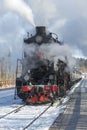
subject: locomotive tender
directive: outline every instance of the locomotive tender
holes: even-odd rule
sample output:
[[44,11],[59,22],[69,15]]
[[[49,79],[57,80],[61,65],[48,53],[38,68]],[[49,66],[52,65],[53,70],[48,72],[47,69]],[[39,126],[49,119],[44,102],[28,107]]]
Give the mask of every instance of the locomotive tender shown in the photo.
[[[40,51],[40,46],[44,44],[45,46],[47,45],[54,44],[54,47],[56,43],[57,44],[61,45],[61,43],[58,39],[57,35],[53,33],[47,32],[45,26],[37,26],[36,29],[36,34],[33,36],[32,34],[30,37],[28,32],[28,37],[24,39],[24,44],[25,48],[23,52],[23,56],[22,60],[17,59],[17,63],[16,80],[16,87],[17,95],[26,102],[29,103],[39,103],[48,102],[52,102],[58,98],[60,96],[62,96],[66,94],[66,90],[69,89],[70,77],[70,73],[66,71],[67,65],[68,64],[59,59],[58,60],[55,68],[54,61],[52,61],[48,59],[44,55],[44,53],[41,49]],[[31,48],[35,47],[34,48],[34,49]]]

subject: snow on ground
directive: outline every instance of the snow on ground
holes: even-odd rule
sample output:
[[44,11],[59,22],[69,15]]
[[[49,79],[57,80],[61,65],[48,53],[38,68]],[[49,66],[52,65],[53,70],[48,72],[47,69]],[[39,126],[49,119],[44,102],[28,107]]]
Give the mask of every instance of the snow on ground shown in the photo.
[[55,106],[50,108],[43,116],[41,116],[39,120],[32,125],[29,129],[27,128],[26,130],[48,130],[50,126],[51,126],[54,121],[59,115],[61,113],[65,110],[67,103],[69,100],[72,93],[73,95],[73,93],[78,86],[79,88],[79,86],[82,81],[80,81],[80,82],[73,86],[71,90],[71,91],[68,92],[66,97],[63,99],[62,100],[62,104],[60,106],[56,107]]
[[[20,109],[17,113],[13,113],[5,117],[3,118],[5,119],[0,119],[0,130],[23,130],[24,127],[32,121],[30,120],[32,120],[47,107],[49,106],[40,105],[42,106],[26,106]],[[73,86],[71,90],[68,92],[66,97],[61,100],[61,105],[58,106],[54,105],[49,109],[37,120],[28,128],[25,130],[48,130],[50,126],[51,126],[53,122],[59,114],[63,112],[65,109],[68,101],[75,90],[75,88],[77,88],[80,84],[83,81],[80,81],[80,82]],[[0,91],[0,117],[5,114],[15,109],[15,108],[20,106],[23,105],[23,102],[19,99],[14,100],[14,89],[10,90]]]
[[[0,130],[1,130],[1,129],[3,130],[5,129],[6,130],[18,130],[22,129],[29,123],[38,115],[42,112],[48,107],[46,106],[35,106],[37,107],[33,106],[25,106],[24,108],[20,109],[17,113],[13,113],[5,117],[4,119],[0,120],[0,125],[1,123],[0,127]],[[2,128],[5,128],[3,129],[2,129]],[[8,129],[7,128],[8,126]]]

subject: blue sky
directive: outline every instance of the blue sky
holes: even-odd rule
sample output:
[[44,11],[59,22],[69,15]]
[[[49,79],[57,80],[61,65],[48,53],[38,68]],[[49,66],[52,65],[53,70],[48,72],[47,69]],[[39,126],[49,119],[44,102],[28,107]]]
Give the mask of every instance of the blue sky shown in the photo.
[[[38,25],[42,25],[46,26],[49,31],[53,32],[58,34],[59,38],[59,40],[61,40],[66,44],[68,45],[73,55],[80,57],[87,57],[87,11],[87,0],[63,0],[17,0],[20,2],[19,3],[13,2],[15,0],[1,0],[0,3],[0,47],[1,55],[0,57],[7,56],[9,53],[10,52],[13,58],[16,60],[17,57],[21,57],[21,54],[23,39],[26,35],[26,32],[32,30],[34,30],[34,26],[32,25],[32,21],[31,17],[33,16],[36,27]],[[20,5],[22,6],[16,12],[16,8],[20,7],[18,6],[17,6],[21,1],[23,5],[24,3],[24,6]],[[8,3],[12,1],[14,5],[10,6],[13,8],[9,8],[9,7],[12,3],[8,4]],[[29,9],[31,9],[31,12],[29,12]],[[16,7],[13,11],[14,6]],[[28,10],[28,6],[30,7]],[[26,7],[26,8],[23,7],[27,6]],[[28,16],[29,13],[29,18]],[[3,2],[4,1],[4,5]]]

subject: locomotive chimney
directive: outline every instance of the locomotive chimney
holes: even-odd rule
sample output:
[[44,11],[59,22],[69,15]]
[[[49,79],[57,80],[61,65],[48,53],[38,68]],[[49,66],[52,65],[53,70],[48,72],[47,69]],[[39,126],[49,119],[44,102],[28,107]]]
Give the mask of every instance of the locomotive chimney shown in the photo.
[[46,35],[46,27],[44,26],[37,26],[36,29],[36,34],[39,35]]

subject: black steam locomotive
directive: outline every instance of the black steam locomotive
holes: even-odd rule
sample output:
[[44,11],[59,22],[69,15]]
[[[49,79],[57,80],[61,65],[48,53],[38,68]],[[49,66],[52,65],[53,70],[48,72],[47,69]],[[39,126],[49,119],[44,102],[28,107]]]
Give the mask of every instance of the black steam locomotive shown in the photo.
[[[56,65],[53,64],[55,64],[53,60],[51,60],[45,56],[44,57],[44,52],[39,48],[44,44],[45,46],[49,46],[51,44],[59,44],[60,47],[62,44],[58,39],[57,35],[53,33],[47,32],[45,27],[43,26],[37,26],[36,28],[36,32],[34,36],[32,34],[30,37],[28,32],[28,37],[24,39],[24,47],[23,56],[22,60],[17,59],[17,63],[16,80],[16,87],[17,95],[22,99],[28,103],[39,103],[48,102],[52,102],[58,98],[60,96],[62,96],[66,94],[66,90],[69,89],[70,85],[70,73],[66,71],[67,66],[67,62],[61,61],[63,60],[58,59]],[[65,61],[67,61],[66,59],[65,57]]]

